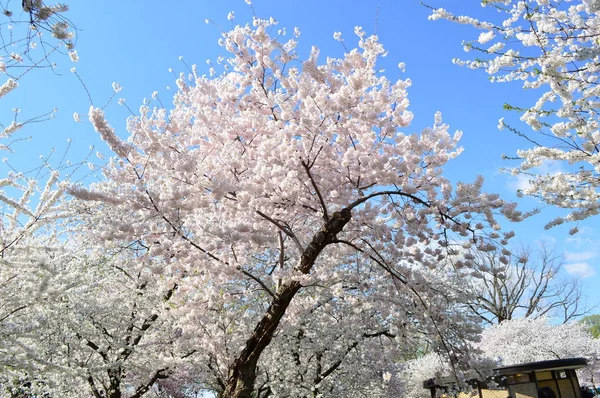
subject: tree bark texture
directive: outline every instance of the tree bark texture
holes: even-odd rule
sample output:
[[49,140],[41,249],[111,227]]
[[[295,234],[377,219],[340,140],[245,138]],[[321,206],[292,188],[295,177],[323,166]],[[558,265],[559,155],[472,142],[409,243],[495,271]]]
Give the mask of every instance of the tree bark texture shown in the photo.
[[[226,388],[222,395],[223,398],[250,398],[253,390],[256,377],[257,364],[261,354],[271,341],[274,334],[289,305],[302,286],[298,281],[291,281],[282,285],[265,313],[254,329],[244,348],[230,367]],[[337,235],[351,219],[351,210],[346,208],[339,212],[335,212],[326,222],[319,232],[315,234],[309,245],[304,249],[297,269],[304,274],[309,274],[321,251],[335,239]]]

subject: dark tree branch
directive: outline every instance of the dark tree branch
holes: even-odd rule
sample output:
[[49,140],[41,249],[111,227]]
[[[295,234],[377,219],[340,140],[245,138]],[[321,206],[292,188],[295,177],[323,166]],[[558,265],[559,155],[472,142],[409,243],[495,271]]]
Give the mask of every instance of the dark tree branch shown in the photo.
[[299,240],[291,230],[291,229],[270,217],[259,210],[257,210],[256,213],[263,218],[275,225],[281,231],[291,238],[300,252],[302,252],[304,249],[301,244]]
[[[329,220],[328,210],[321,193],[312,175],[311,170],[312,165],[310,165],[304,161],[302,161],[302,164],[316,193],[316,195],[317,195],[323,211],[323,216],[326,222]],[[316,161],[316,156],[313,161],[313,165],[314,165],[314,161]]]

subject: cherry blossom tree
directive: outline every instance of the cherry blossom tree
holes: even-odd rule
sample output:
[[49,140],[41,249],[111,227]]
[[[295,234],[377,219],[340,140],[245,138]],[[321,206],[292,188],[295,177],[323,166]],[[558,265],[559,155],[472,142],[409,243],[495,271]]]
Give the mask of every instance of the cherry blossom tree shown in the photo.
[[[61,163],[52,168],[45,162],[25,175],[15,170],[10,170],[0,181],[0,201],[3,205],[0,233],[0,253],[3,259],[8,262],[1,270],[6,271],[1,288],[11,285],[11,281],[20,278],[19,265],[10,270],[13,250],[20,256],[24,248],[51,246],[52,236],[42,232],[44,227],[61,218],[62,211],[60,205],[64,188],[59,186],[59,170],[65,166]],[[52,67],[51,60],[52,53],[60,51],[63,47],[73,51],[73,44],[71,40],[75,35],[68,30],[73,26],[61,15],[69,9],[64,3],[49,7],[39,0],[24,0],[16,10],[3,7],[1,28],[9,33],[3,35],[0,59],[0,76],[7,76],[6,80],[0,87],[0,99],[5,102],[9,93],[18,87],[18,81],[30,71],[45,66]],[[4,151],[12,151],[12,135],[28,123],[43,121],[53,112],[23,121],[19,120],[20,109],[13,109],[15,116],[13,121],[6,125],[0,124],[0,149]],[[18,295],[4,294],[0,312],[0,323],[28,306],[24,303],[14,301]],[[48,240],[33,244],[31,238],[39,236]],[[48,31],[53,38],[47,40],[43,31]]]
[[600,369],[598,361],[600,357],[600,339],[594,338],[581,322],[570,322],[562,324],[553,324],[546,316],[537,319],[527,318],[513,319],[485,330],[482,334],[481,343],[477,346],[489,357],[498,359],[500,365],[505,366],[527,362],[579,357],[585,357],[588,361],[588,366],[578,371],[578,377],[582,383],[593,383],[600,375]]
[[[24,365],[15,355],[14,345],[11,341],[13,337],[41,327],[42,320],[36,310],[39,305],[44,302],[45,298],[54,294],[64,287],[59,275],[52,270],[52,264],[54,260],[59,261],[63,259],[48,243],[52,243],[52,239],[46,239],[29,235],[27,230],[16,229],[8,233],[3,233],[3,254],[0,275],[2,282],[0,289],[2,296],[1,306],[2,316],[0,323],[0,335],[2,339],[0,346],[0,367],[1,371],[0,384],[4,395],[12,396],[11,392],[17,391],[32,393],[45,385],[45,380],[37,374],[31,371],[33,367]],[[38,226],[33,223],[28,227],[38,230]]]
[[[475,69],[484,69],[489,75],[492,82],[520,82],[523,88],[540,94],[535,104],[506,104],[504,108],[518,112],[531,131],[523,132],[514,125],[501,118],[499,127],[508,129],[524,138],[530,148],[518,151],[516,157],[521,163],[510,172],[529,176],[529,185],[520,193],[537,197],[549,204],[570,210],[569,215],[552,220],[546,227],[551,227],[567,221],[576,221],[598,214],[599,205],[598,178],[598,147],[599,137],[597,107],[598,99],[598,85],[600,5],[596,0],[516,0],[512,1],[483,1],[482,6],[496,9],[502,17],[487,21],[465,16],[456,15],[444,9],[434,9],[431,19],[444,19],[473,26],[481,32],[478,39],[464,44],[465,51],[477,53],[477,58],[470,60],[455,59],[455,63]],[[563,170],[553,173],[543,173],[535,170],[546,162],[560,162]]]
[[[393,344],[400,351],[415,350],[416,335],[423,336],[457,360],[479,330],[474,319],[456,303],[465,301],[458,289],[439,290],[436,277],[449,245],[472,245],[483,251],[492,249],[489,239],[502,238],[497,213],[513,221],[524,216],[496,195],[483,193],[481,177],[472,184],[452,184],[442,176],[444,164],[460,153],[457,143],[461,133],[451,135],[438,113],[433,126],[418,133],[405,133],[413,116],[408,110],[407,90],[411,80],[390,81],[378,72],[377,60],[386,53],[376,36],[368,36],[357,27],[358,48],[319,63],[319,49],[313,47],[307,60],[300,62],[295,50],[300,32],[295,28],[294,37],[282,42],[286,30],[277,28],[275,20],[254,19],[252,26],[237,26],[219,40],[229,57],[219,57],[205,76],[194,66],[190,76],[181,75],[172,109],[142,107],[139,115],[128,120],[129,140],[121,140],[99,109],[90,108],[89,120],[116,155],[104,171],[106,180],[88,187],[71,186],[70,194],[109,212],[92,217],[95,232],[87,238],[111,245],[137,244],[147,249],[143,257],[155,264],[156,290],[163,292],[176,284],[184,287],[186,297],[176,309],[185,320],[180,336],[198,351],[195,379],[210,385],[222,397],[285,395],[294,380],[299,380],[299,396],[336,395],[340,390],[333,380],[337,375],[351,381],[352,374],[388,378],[377,357]],[[459,261],[456,268],[470,268],[470,261]],[[282,363],[296,363],[294,370],[281,367]]]
[[423,356],[404,362],[401,367],[398,377],[401,396],[409,398],[429,398],[431,395],[430,390],[424,388],[424,382],[431,380],[435,381],[439,385],[452,385],[457,391],[472,391],[472,387],[467,382],[474,379],[483,380],[492,375],[493,369],[498,366],[498,362],[481,354],[473,355],[468,363],[469,367],[461,370],[452,366],[447,356],[436,352],[431,352]]
[[[82,163],[68,164],[61,161],[51,165],[47,156],[42,158],[39,166],[25,172],[16,171],[7,161],[3,166],[7,171],[0,180],[0,200],[2,207],[0,222],[0,341],[0,387],[2,396],[43,396],[53,384],[53,378],[41,373],[39,363],[30,359],[36,358],[43,362],[43,337],[58,332],[49,327],[49,313],[43,312],[50,302],[60,298],[72,288],[74,280],[71,272],[64,267],[73,263],[73,253],[65,249],[62,220],[67,219],[70,212],[65,208],[64,186],[59,182],[61,173],[71,174]],[[0,26],[2,37],[0,60],[0,99],[7,110],[11,108],[9,104],[11,93],[30,72],[39,69],[55,70],[54,60],[61,55],[69,55],[72,62],[78,59],[74,46],[74,26],[63,14],[69,9],[65,4],[47,5],[39,0],[25,0],[21,2],[3,2]],[[24,118],[20,109],[13,108],[14,118],[0,125],[0,149],[6,153],[14,152],[14,142],[20,140],[14,134],[28,124],[44,121],[52,117],[54,110],[42,115]]]
[[0,374],[0,386],[23,393],[44,387],[46,383],[38,374],[30,372],[27,366],[21,367],[19,362],[14,356],[12,337],[31,330],[43,328],[43,316],[38,311],[48,297],[52,297],[68,286],[68,278],[64,279],[63,270],[57,265],[69,261],[61,249],[61,239],[55,225],[67,216],[68,211],[63,207],[65,187],[58,182],[59,172],[43,164],[33,171],[33,175],[27,176],[17,172],[9,172],[0,182],[0,199],[3,209],[0,219],[0,318]]
[[[302,292],[291,306],[300,305],[304,309],[297,315],[297,321],[288,321],[282,326],[277,338],[266,350],[258,385],[263,386],[263,393],[272,393],[278,396],[346,396],[350,395],[379,396],[397,396],[400,392],[397,377],[399,360],[416,355],[417,350],[440,346],[439,337],[433,336],[412,319],[414,313],[403,314],[402,309],[406,307],[391,299],[389,286],[372,284],[370,289],[357,289],[359,281],[354,285],[348,286],[341,295],[320,289],[316,292],[320,297],[316,304],[304,305]],[[467,349],[459,339],[471,340],[477,331],[476,320],[451,308],[456,298],[440,293],[438,299],[439,310],[446,306],[445,312],[455,314],[456,323],[448,322],[437,326],[444,329],[444,340],[457,351],[456,362],[461,354],[468,355]],[[435,284],[440,291],[454,291],[453,281],[441,272],[427,274],[429,284]],[[404,322],[411,322],[401,330],[388,318],[404,318]],[[328,325],[328,333],[322,333],[323,324]],[[471,327],[471,331],[460,328]],[[389,307],[383,312],[381,307]]]
[[[579,357],[588,359],[588,366],[578,371],[580,382],[589,383],[598,378],[598,360],[600,352],[600,339],[594,338],[579,321],[560,324],[554,324],[549,317],[539,317],[537,318],[514,318],[485,329],[481,335],[481,341],[473,347],[480,352],[479,360],[471,362],[473,373],[459,374],[457,382],[466,377],[485,378],[494,367],[507,366],[530,362]],[[426,398],[430,396],[429,391],[423,388],[423,381],[433,378],[447,382],[454,374],[446,357],[433,352],[423,357],[405,364],[400,377],[406,396],[417,398]]]
[[562,324],[553,324],[549,318],[545,317],[535,318],[518,318],[495,325],[483,331],[478,347],[489,357],[499,357],[500,363],[504,366],[527,362],[577,357],[585,357],[591,361],[595,361],[600,349],[600,340],[593,338],[580,322],[570,322]]
[[[80,224],[76,224],[77,232],[67,234],[68,242],[59,239],[42,248],[28,247],[27,263],[23,254],[17,258],[21,260],[13,270],[26,274],[12,279],[3,288],[23,291],[23,296],[30,296],[28,301],[16,294],[15,300],[28,304],[0,325],[3,339],[0,349],[0,362],[4,379],[0,384],[11,386],[11,380],[23,380],[17,383],[20,388],[27,383],[27,391],[32,397],[47,394],[51,396],[78,397],[86,390],[93,397],[140,397],[186,364],[195,352],[180,339],[182,334],[177,311],[180,285],[172,284],[166,286],[154,276],[153,269],[160,265],[152,264],[153,258],[140,258],[144,248],[95,246],[86,241]],[[61,225],[61,235],[69,225]]]
[[[4,97],[18,87],[20,80],[33,70],[47,68],[52,70],[56,68],[54,58],[61,54],[68,54],[72,62],[77,62],[79,58],[77,52],[74,48],[75,29],[71,21],[63,15],[69,10],[66,4],[47,5],[41,0],[24,0],[20,2],[7,2],[6,7],[1,3],[0,28],[2,32],[2,43],[0,47],[0,78],[4,78],[0,87],[0,98]],[[14,114],[14,119],[7,123],[0,122],[1,131],[0,138],[4,141],[1,145],[0,149],[7,150],[10,146],[9,138],[18,130],[27,124],[47,120],[56,111],[51,109],[48,113],[23,119],[20,109],[13,108]]]

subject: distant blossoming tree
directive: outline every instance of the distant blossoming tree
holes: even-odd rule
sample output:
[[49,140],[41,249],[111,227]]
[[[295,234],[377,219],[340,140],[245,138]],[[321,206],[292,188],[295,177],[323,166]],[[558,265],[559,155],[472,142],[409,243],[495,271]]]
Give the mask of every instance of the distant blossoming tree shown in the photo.
[[[464,50],[477,52],[477,58],[470,60],[454,60],[458,64],[487,71],[492,82],[520,82],[523,88],[540,94],[534,104],[506,104],[505,108],[521,113],[521,119],[532,129],[531,133],[522,131],[504,120],[500,121],[499,128],[507,128],[523,137],[530,147],[517,152],[517,159],[522,163],[511,171],[529,176],[529,185],[520,193],[537,197],[549,204],[571,210],[567,216],[558,218],[548,223],[547,228],[568,221],[575,221],[599,214],[600,206],[599,162],[600,122],[598,116],[598,83],[600,59],[600,3],[596,0],[516,0],[486,1],[481,5],[496,9],[502,17],[491,22],[465,16],[458,16],[444,9],[435,9],[430,19],[445,19],[472,26],[481,31],[477,40],[465,43]],[[561,172],[543,174],[535,171],[545,162],[561,162]]]
[[[41,290],[37,295],[35,303],[26,312],[28,323],[18,319],[12,321],[13,329],[3,333],[4,355],[10,362],[2,364],[16,372],[4,371],[4,375],[21,374],[33,375],[42,382],[30,387],[31,396],[43,396],[80,397],[85,390],[95,397],[116,398],[126,396],[131,398],[144,396],[158,381],[165,379],[192,354],[178,343],[179,330],[177,321],[168,310],[174,305],[176,285],[164,291],[155,287],[157,280],[148,277],[153,265],[147,261],[138,261],[126,251],[114,249],[109,251],[96,249],[75,250],[77,245],[61,246],[55,261],[46,265],[50,287]],[[32,292],[36,287],[22,286],[23,290]]]
[[570,322],[562,324],[553,324],[549,318],[542,317],[537,319],[527,318],[513,319],[487,329],[482,333],[481,342],[478,346],[488,358],[496,358],[501,366],[507,366],[526,362],[581,357],[588,359],[588,366],[577,372],[582,383],[593,383],[600,375],[600,365],[597,361],[600,357],[600,339],[594,338],[581,322]]
[[404,362],[401,366],[398,377],[400,395],[407,398],[427,398],[431,397],[431,393],[429,389],[424,388],[424,382],[432,380],[439,385],[450,385],[458,391],[472,391],[472,387],[467,382],[473,379],[484,380],[491,375],[494,367],[498,366],[498,362],[481,354],[472,356],[466,369],[457,369],[448,361],[448,357],[444,354],[431,352],[421,357]]
[[[72,255],[65,250],[60,223],[68,214],[64,204],[64,187],[59,183],[60,171],[65,164],[55,164],[53,168],[43,158],[38,167],[23,173],[15,170],[3,161],[4,174],[0,179],[0,201],[2,207],[0,225],[0,396],[42,396],[51,382],[38,372],[35,363],[22,354],[36,351],[42,334],[38,334],[33,344],[22,344],[24,340],[38,331],[46,330],[49,314],[42,311],[48,302],[68,291],[73,280],[63,268],[72,261]],[[2,32],[0,63],[0,100],[5,110],[13,109],[14,117],[0,122],[0,149],[6,154],[14,150],[15,133],[29,123],[44,121],[52,116],[53,110],[45,114],[32,117],[23,117],[24,112],[10,105],[12,91],[18,88],[19,82],[35,69],[44,68],[55,69],[54,60],[57,55],[68,53],[73,62],[78,58],[73,44],[74,32],[73,26],[63,15],[69,9],[65,4],[47,5],[41,0],[24,0],[12,2],[3,2],[0,16]]]
[[584,325],[578,322],[572,322],[561,324],[553,324],[549,318],[541,317],[536,319],[528,318],[518,318],[495,325],[483,331],[478,347],[489,357],[498,358],[501,365],[506,366],[526,362],[578,357],[585,357],[591,361],[595,360],[600,350],[600,340],[595,338],[586,330]]
[[[474,345],[480,353],[479,361],[471,362],[473,373],[460,374],[459,377],[474,377],[483,379],[491,373],[492,368],[537,361],[582,357],[588,359],[588,367],[581,369],[578,373],[581,382],[588,383],[598,380],[599,372],[598,360],[600,353],[600,339],[594,338],[579,321],[560,324],[553,324],[547,316],[537,318],[514,318],[488,328],[483,331],[480,342]],[[431,395],[423,386],[423,381],[433,378],[446,381],[456,375],[445,357],[437,354],[431,353],[419,359],[407,362],[404,366],[399,377],[402,382],[402,388],[407,397],[416,398],[426,398]]]

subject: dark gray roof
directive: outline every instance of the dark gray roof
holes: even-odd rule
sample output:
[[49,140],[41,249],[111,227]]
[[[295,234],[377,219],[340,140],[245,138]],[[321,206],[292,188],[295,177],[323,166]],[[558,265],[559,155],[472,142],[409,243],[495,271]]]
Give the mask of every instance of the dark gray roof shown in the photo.
[[501,367],[494,370],[497,375],[509,375],[534,371],[544,371],[566,369],[578,369],[587,366],[587,360],[584,358],[567,358],[565,359],[550,360],[544,361],[532,362],[520,364]]
[[[505,376],[535,371],[565,370],[568,369],[578,369],[587,366],[587,360],[584,358],[565,358],[567,359],[548,360],[544,361],[532,362],[501,367],[494,369],[494,376]],[[444,387],[456,384],[456,378],[450,376],[437,379],[432,378],[423,382],[424,388],[430,389],[436,387]],[[470,381],[474,381],[478,378],[474,371]]]

